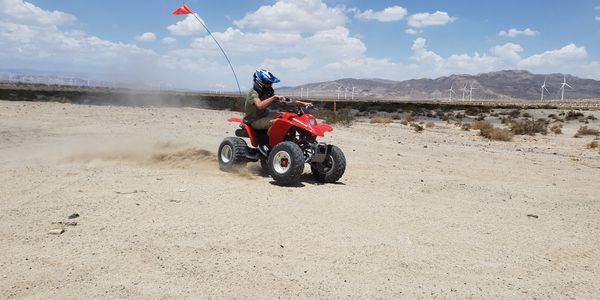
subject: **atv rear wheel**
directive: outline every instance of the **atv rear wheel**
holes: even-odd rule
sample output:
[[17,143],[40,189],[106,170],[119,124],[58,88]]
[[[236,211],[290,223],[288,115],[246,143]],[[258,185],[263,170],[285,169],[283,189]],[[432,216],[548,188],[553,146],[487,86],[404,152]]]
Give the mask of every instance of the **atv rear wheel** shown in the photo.
[[341,149],[336,146],[332,145],[330,151],[325,159],[322,163],[311,163],[311,170],[314,178],[319,181],[325,183],[334,183],[338,181],[343,175],[345,171],[346,167],[346,160],[344,155]]
[[304,170],[304,155],[302,149],[296,144],[292,142],[282,142],[275,146],[270,153],[267,162],[270,174],[277,184],[284,185],[289,185],[297,182]]
[[219,148],[217,157],[218,155],[219,166],[222,171],[231,171],[241,167],[245,166],[247,162],[246,153],[247,144],[243,139],[234,137],[229,137],[224,139]]

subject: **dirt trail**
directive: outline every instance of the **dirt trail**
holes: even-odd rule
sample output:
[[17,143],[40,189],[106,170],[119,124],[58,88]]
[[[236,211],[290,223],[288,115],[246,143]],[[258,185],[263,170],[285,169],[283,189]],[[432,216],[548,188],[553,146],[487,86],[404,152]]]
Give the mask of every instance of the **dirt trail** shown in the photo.
[[[260,174],[260,165],[251,162],[240,175],[220,172],[215,153],[222,138],[232,135],[235,128],[224,120],[237,113],[192,109],[166,108],[136,108],[0,101],[0,269],[0,299],[43,298],[364,298],[593,298],[600,294],[600,205],[599,196],[600,153],[586,147],[594,137],[572,138],[580,123],[566,124],[561,135],[515,137],[513,142],[490,142],[469,131],[441,122],[419,134],[408,126],[359,123],[349,128],[337,128],[322,141],[339,145],[346,154],[349,168],[339,184],[321,185],[312,179],[307,168],[298,186],[282,188]],[[68,226],[60,236],[47,233],[76,211],[78,226]],[[600,129],[600,121],[594,121],[589,126]]]

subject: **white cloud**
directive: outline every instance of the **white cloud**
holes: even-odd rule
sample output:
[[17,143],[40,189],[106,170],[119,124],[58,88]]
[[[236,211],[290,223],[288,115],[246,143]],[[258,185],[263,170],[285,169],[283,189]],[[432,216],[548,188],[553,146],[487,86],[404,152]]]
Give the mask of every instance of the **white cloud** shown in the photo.
[[412,28],[409,28],[405,30],[406,33],[411,35],[415,35],[419,33],[420,32]]
[[412,57],[415,60],[419,62],[430,63],[437,63],[442,61],[442,57],[431,51],[428,51],[426,45],[426,39],[422,38],[416,38],[411,48],[414,54]]
[[262,6],[256,11],[248,14],[243,18],[233,23],[240,28],[244,29],[248,27],[254,28],[264,32],[290,32],[294,33],[305,32],[316,32],[335,28],[346,24],[347,18],[341,7],[329,7],[320,0],[281,0],[270,6]]
[[175,38],[171,37],[166,37],[162,39],[161,42],[166,45],[171,45],[176,43],[178,41]]
[[509,37],[513,38],[517,37],[521,35],[530,37],[539,35],[539,32],[533,30],[529,28],[527,28],[523,30],[519,30],[515,28],[512,28],[507,31],[503,30],[499,32],[499,35],[505,37]]
[[500,58],[505,60],[512,61],[519,61],[521,58],[520,53],[524,50],[521,45],[511,43],[507,43],[507,44],[496,46],[491,49],[491,52]]
[[407,9],[399,6],[391,6],[393,7],[388,7],[381,11],[376,11],[376,12],[371,9],[367,10],[363,12],[358,11],[356,14],[357,18],[365,20],[376,20],[382,22],[388,22],[399,21],[403,19],[408,13]]
[[[189,36],[193,35],[202,34],[206,32],[201,23],[192,15],[186,15],[185,19],[167,27],[167,29],[172,35],[179,36]],[[203,22],[205,21],[201,19]],[[196,17],[200,18],[199,16]]]
[[156,36],[154,33],[150,32],[147,32],[135,37],[136,40],[142,42],[151,42],[155,41],[157,37]]
[[59,11],[46,11],[35,5],[21,0],[0,0],[0,20],[8,22],[13,22],[25,25],[42,26],[57,26],[73,22],[77,19],[75,16]]
[[521,61],[519,65],[523,67],[532,68],[546,66],[559,66],[569,62],[578,61],[586,59],[588,55],[585,47],[578,47],[572,43],[567,45],[560,49],[556,50],[547,51],[540,54],[533,55]]
[[454,17],[450,17],[447,12],[438,11],[432,14],[428,13],[419,13],[412,15],[408,18],[408,26],[415,28],[422,28],[432,26],[436,26],[445,25],[453,22],[457,19]]

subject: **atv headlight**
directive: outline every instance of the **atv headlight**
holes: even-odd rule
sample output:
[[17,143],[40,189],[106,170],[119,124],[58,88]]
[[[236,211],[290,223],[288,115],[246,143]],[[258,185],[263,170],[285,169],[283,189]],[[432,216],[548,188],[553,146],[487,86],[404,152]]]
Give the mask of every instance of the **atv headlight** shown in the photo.
[[317,124],[317,120],[315,119],[309,119],[309,124],[312,126],[316,126]]

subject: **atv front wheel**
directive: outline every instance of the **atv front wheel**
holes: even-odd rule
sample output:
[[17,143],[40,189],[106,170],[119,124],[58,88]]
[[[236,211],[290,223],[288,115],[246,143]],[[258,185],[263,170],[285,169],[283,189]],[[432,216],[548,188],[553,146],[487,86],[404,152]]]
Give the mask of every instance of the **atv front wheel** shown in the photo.
[[341,149],[333,145],[330,150],[330,151],[325,159],[322,163],[311,163],[311,170],[314,178],[319,181],[325,183],[334,183],[338,181],[343,175],[345,171],[346,167],[346,160],[344,155]]
[[269,172],[277,184],[284,185],[289,185],[298,181],[304,170],[304,155],[302,149],[296,144],[292,142],[282,142],[275,146],[270,152],[267,163],[268,164]]
[[243,139],[234,137],[229,137],[224,139],[219,148],[218,152],[218,156],[219,166],[222,171],[229,171],[245,166],[247,162],[246,153],[247,144]]

